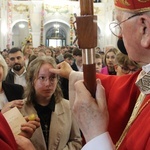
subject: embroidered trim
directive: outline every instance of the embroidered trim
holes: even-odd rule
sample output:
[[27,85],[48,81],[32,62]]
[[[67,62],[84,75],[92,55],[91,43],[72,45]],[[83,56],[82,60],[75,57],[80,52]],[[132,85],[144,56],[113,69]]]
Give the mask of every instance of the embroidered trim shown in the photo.
[[130,2],[129,4],[128,0],[115,0],[115,3],[119,2],[118,1],[122,4],[126,6],[130,6]]
[[[125,137],[134,121],[135,121],[140,114],[147,105],[148,107],[149,102],[150,104],[150,98],[139,110],[140,105],[141,107],[141,102],[143,101],[144,97],[142,98],[139,94],[139,97],[136,104],[134,109],[133,112],[135,111],[136,112],[132,114],[123,132],[120,138],[116,144],[116,150],[118,150]],[[137,110],[139,111],[136,111]]]
[[115,5],[116,8],[123,11],[134,12],[134,13],[137,12],[143,12],[150,11],[150,7],[145,8],[135,9],[123,8],[116,6]]
[[142,3],[146,2],[150,1],[150,0],[138,0],[138,2],[144,2]]

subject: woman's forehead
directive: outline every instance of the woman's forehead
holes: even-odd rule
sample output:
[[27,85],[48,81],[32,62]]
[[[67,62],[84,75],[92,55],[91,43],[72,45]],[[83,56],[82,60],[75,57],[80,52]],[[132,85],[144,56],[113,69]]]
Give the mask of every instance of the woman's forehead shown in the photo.
[[113,51],[109,51],[106,55],[106,56],[111,55],[116,55]]
[[51,64],[47,63],[43,64],[42,64],[39,70],[39,74],[41,72],[45,73],[49,73],[51,71],[48,71],[52,68],[54,68]]
[[40,68],[40,70],[47,69],[54,68],[51,64],[47,63],[43,64],[42,64]]

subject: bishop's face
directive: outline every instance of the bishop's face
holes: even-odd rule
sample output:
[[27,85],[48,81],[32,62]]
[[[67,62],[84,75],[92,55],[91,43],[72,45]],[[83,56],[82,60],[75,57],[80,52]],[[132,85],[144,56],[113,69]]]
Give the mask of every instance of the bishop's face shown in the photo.
[[[150,57],[149,59],[150,53],[150,51],[148,47],[145,47],[145,44],[147,44],[143,42],[149,38],[145,36],[149,33],[150,35],[150,25],[148,25],[148,21],[150,24],[150,16],[148,17],[145,13],[141,15],[137,15],[133,14],[133,13],[124,12],[116,11],[116,18],[118,21],[118,23],[122,23],[120,25],[121,30],[120,35],[123,39],[125,47],[126,47],[127,52],[130,59],[135,61],[140,64],[143,65],[150,63]],[[150,42],[148,43],[149,47],[150,47]],[[135,17],[131,17],[131,16],[135,15],[133,16]],[[131,19],[127,19],[130,17]],[[125,20],[127,21],[124,21]]]

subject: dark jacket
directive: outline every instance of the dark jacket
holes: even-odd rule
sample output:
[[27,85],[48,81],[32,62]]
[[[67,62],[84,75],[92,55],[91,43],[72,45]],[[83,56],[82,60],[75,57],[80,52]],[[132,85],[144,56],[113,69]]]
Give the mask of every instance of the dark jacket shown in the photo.
[[60,77],[60,85],[63,93],[63,97],[68,100],[69,100],[69,92],[68,83],[68,79]]
[[73,64],[71,66],[73,70],[78,71],[79,71],[75,62],[73,62]]
[[23,97],[24,90],[23,86],[16,84],[8,83],[4,81],[2,83],[2,87],[5,93],[7,100],[10,101],[20,99],[24,98]]
[[5,80],[6,82],[14,84],[14,76],[15,74],[10,70],[12,69],[10,69],[7,75]]
[[[64,98],[69,100],[69,92],[68,81],[69,83],[68,79],[64,78],[61,77],[60,80],[60,84],[63,94]],[[78,71],[79,71],[77,67],[75,61],[71,66],[73,70]]]

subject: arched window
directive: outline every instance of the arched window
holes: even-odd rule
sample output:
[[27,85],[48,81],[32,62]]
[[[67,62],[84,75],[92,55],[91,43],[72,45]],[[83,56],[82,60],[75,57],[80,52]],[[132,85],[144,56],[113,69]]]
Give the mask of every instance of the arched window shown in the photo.
[[65,46],[66,44],[66,34],[64,30],[62,28],[58,27],[53,27],[49,29],[46,34],[46,46],[55,46],[53,47],[61,46]]

